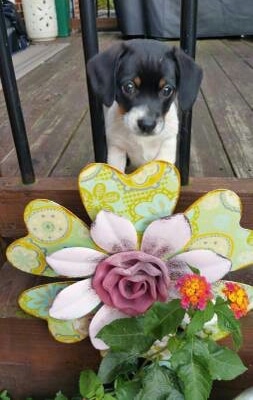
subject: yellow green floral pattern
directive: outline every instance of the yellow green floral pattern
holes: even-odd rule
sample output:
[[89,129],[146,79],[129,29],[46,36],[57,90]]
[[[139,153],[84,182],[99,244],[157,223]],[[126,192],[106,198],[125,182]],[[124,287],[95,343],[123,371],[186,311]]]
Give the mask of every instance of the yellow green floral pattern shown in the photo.
[[185,214],[190,221],[193,233],[192,239],[187,247],[190,249],[202,248],[210,249],[222,255],[231,259],[232,263],[232,270],[242,268],[253,263],[253,243],[252,239],[253,231],[241,227],[240,223],[242,208],[240,198],[233,191],[220,189],[212,191],[203,196],[194,203],[186,210]]
[[138,232],[142,233],[148,224],[154,220],[166,216],[171,215],[177,202],[180,186],[180,179],[178,171],[171,165],[165,162],[159,161],[153,161],[143,166],[131,174],[127,175],[106,164],[92,164],[82,170],[79,177],[79,188],[84,205],[91,219],[94,220],[98,212],[103,209],[109,210],[119,215],[124,216],[133,222]]

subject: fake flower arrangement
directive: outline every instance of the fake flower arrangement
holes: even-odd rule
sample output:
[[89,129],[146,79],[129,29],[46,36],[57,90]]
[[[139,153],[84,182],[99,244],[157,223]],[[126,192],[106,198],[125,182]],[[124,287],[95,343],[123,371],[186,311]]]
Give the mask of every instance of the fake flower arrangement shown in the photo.
[[7,257],[14,266],[27,272],[53,277],[58,276],[83,279],[74,282],[55,282],[30,289],[21,294],[19,301],[21,308],[30,314],[47,320],[51,332],[58,341],[75,342],[89,336],[94,347],[105,352],[97,375],[92,371],[82,371],[82,394],[86,399],[151,400],[204,400],[209,398],[213,380],[232,379],[247,370],[234,350],[218,345],[217,340],[231,333],[236,351],[242,343],[239,319],[247,314],[253,305],[253,288],[248,285],[219,280],[230,271],[249,265],[253,260],[252,231],[240,227],[241,204],[236,194],[228,190],[216,190],[205,195],[183,213],[171,215],[176,204],[180,187],[180,177],[175,167],[163,161],[154,161],[144,166],[131,175],[125,175],[105,164],[91,164],[80,173],[79,180],[80,193],[86,209],[93,222],[90,229],[69,211],[50,200],[35,200],[28,205],[24,215],[29,234],[11,244],[7,251]]

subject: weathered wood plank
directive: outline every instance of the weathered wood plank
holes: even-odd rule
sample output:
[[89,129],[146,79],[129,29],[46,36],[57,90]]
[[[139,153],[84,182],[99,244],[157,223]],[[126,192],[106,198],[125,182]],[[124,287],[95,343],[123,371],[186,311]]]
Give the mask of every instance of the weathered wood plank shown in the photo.
[[220,139],[210,115],[208,109],[201,93],[200,93],[194,106],[193,114],[192,133],[191,153],[190,162],[190,176],[221,176],[233,176],[233,172],[223,148]]
[[77,177],[82,168],[88,163],[94,161],[94,154],[92,140],[92,136],[90,124],[89,112],[87,112],[83,120],[71,139],[65,151],[62,155],[57,164],[50,175],[56,177],[75,176]]
[[[77,187],[77,182],[76,178],[65,177],[67,178],[39,178],[33,185],[21,185],[19,178],[0,178],[0,230],[3,237],[10,237],[10,238],[23,236],[26,232],[23,220],[23,211],[28,202],[34,199],[46,198],[56,202],[68,208],[79,217],[87,221],[87,216],[82,205]],[[194,201],[211,189],[225,188],[233,190],[240,196],[243,206],[243,214],[242,223],[247,225],[247,227],[253,229],[253,183],[252,179],[218,178],[191,178],[189,185],[182,188],[181,194],[177,209],[179,211],[183,211]]]
[[[253,92],[252,88],[253,76],[253,69],[249,65],[245,63],[243,59],[235,55],[235,54],[230,47],[226,46],[226,42],[222,43],[224,42],[218,40],[214,40],[205,43],[205,48],[215,59],[226,75],[231,81],[241,95],[251,108],[253,109]],[[251,48],[252,54],[253,52],[253,48]]]
[[223,42],[229,47],[233,50],[234,54],[242,58],[245,62],[246,63],[252,67],[253,67],[253,51],[252,47],[247,40],[244,40],[240,39],[234,40],[223,39]]
[[205,48],[205,41],[199,43],[198,59],[204,70],[204,79],[202,85],[202,92],[222,141],[226,153],[229,157],[235,173],[237,177],[248,177],[253,176],[253,154],[252,150],[253,146],[253,137],[252,133],[253,119],[253,114],[251,109],[241,96],[231,81],[217,63],[213,57]]

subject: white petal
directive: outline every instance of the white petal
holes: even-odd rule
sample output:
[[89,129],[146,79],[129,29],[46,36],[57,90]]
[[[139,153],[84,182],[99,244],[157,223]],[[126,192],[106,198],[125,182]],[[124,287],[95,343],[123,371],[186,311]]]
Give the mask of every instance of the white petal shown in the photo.
[[82,277],[90,275],[94,273],[98,263],[107,256],[103,253],[89,248],[77,247],[72,247],[70,248],[65,248],[55,252],[50,255],[46,257],[48,263],[56,273],[63,276],[72,277]]
[[171,255],[184,247],[191,237],[191,228],[188,219],[182,214],[176,214],[170,217],[160,219],[153,222],[148,226],[144,233],[142,241],[141,250],[147,253],[161,258],[167,254]]
[[114,308],[110,307],[106,305],[103,305],[98,311],[91,321],[89,328],[89,333],[90,339],[94,347],[99,350],[107,350],[108,346],[100,339],[96,337],[97,333],[106,325],[117,319],[128,318],[129,316],[121,312]]
[[92,238],[99,247],[110,253],[115,253],[125,251],[135,250],[137,247],[137,234],[134,226],[131,222],[126,219],[122,217],[107,211],[102,210],[98,213],[96,218],[91,227],[90,234]]
[[91,279],[87,279],[75,283],[62,290],[56,297],[49,311],[49,315],[54,318],[64,320],[69,320],[79,318],[84,316],[93,310],[97,306],[99,305],[101,301],[95,291],[91,286]]
[[228,273],[231,268],[231,261],[228,259],[210,250],[191,250],[176,256],[176,260],[180,260],[185,262],[191,267],[197,268],[202,276],[206,277],[207,280],[212,283],[220,279],[227,273]]

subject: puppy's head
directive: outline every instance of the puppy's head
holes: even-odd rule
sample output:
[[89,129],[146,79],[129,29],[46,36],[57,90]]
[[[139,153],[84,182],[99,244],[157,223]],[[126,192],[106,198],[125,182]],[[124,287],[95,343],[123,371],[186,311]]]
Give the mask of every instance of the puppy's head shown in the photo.
[[172,48],[158,41],[141,39],[124,42],[113,46],[108,50],[93,57],[87,64],[89,80],[94,92],[108,108],[115,100],[118,104],[119,111],[124,117],[124,121],[133,132],[140,135],[155,135],[160,133],[163,129],[165,117],[177,95],[180,108],[184,111],[190,109],[196,99],[202,78],[202,70],[194,61],[183,52],[175,47]]

